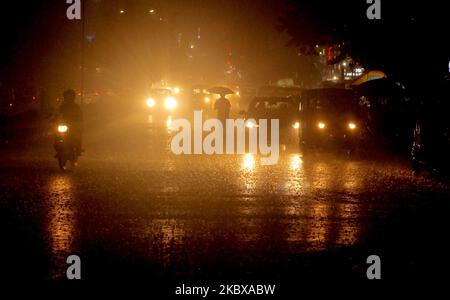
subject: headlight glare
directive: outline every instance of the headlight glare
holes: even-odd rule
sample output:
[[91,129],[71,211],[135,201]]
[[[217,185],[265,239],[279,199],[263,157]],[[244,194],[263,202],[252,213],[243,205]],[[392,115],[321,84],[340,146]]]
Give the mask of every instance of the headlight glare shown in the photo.
[[174,97],[169,96],[169,97],[166,98],[164,104],[167,109],[171,110],[175,109],[175,108],[177,104],[177,103]]
[[63,133],[67,132],[68,128],[66,125],[58,125],[58,128],[57,129],[59,133]]
[[247,120],[245,125],[246,125],[247,128],[253,128],[258,127],[258,126],[254,120]]
[[146,101],[146,105],[150,108],[153,108],[154,107],[156,103],[154,99],[152,98],[148,98]]

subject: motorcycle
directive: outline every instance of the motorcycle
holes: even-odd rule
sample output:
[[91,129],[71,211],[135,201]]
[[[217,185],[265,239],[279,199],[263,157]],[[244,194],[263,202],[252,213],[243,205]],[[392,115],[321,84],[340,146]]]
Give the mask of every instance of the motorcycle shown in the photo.
[[61,170],[66,170],[66,165],[68,160],[74,168],[77,164],[78,158],[80,154],[76,141],[74,134],[72,134],[68,125],[64,124],[59,124],[56,129],[54,144],[54,149],[55,147],[56,153],[55,158],[57,158],[59,166]]

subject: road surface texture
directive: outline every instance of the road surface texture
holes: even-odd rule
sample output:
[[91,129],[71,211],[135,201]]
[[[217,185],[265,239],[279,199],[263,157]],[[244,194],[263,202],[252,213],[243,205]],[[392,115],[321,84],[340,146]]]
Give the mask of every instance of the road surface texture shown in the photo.
[[63,172],[58,170],[50,137],[27,143],[20,143],[1,148],[0,219],[2,278],[10,280],[66,279],[66,257],[74,253],[82,259],[82,280],[165,280],[259,280],[271,282],[295,281],[303,278],[366,280],[367,256],[374,254],[381,258],[383,280],[432,278],[448,266],[449,191],[448,184],[423,176],[413,176],[407,160],[389,154],[350,159],[338,154],[320,153],[301,156],[295,153],[282,153],[278,165],[262,166],[257,155],[175,155],[171,153],[168,134],[154,132],[139,123],[124,120],[85,130],[85,151],[76,170]]

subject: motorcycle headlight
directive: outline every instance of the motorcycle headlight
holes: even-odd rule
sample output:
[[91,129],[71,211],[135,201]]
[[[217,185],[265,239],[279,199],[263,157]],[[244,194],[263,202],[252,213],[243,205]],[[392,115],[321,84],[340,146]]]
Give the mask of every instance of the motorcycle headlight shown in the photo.
[[148,98],[146,101],[146,103],[147,107],[152,108],[154,107],[156,103],[154,99],[152,98]]
[[296,122],[291,126],[295,129],[299,129],[300,125],[300,123],[298,122]]
[[348,127],[351,131],[352,130],[356,129],[356,124],[352,122],[350,122],[348,123]]
[[327,125],[323,122],[319,122],[318,124],[318,128],[320,129],[324,129],[326,126]]
[[167,97],[165,100],[164,104],[167,109],[171,110],[175,109],[176,105],[177,105],[177,103],[174,97]]
[[58,125],[57,130],[59,133],[63,133],[67,132],[68,128],[66,125]]

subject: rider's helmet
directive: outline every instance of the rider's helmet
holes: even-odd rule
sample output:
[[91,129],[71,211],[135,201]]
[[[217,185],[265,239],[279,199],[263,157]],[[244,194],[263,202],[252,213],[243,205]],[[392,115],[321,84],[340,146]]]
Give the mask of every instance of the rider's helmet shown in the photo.
[[66,102],[74,102],[76,97],[76,93],[75,90],[71,89],[66,90],[63,94],[64,100]]

